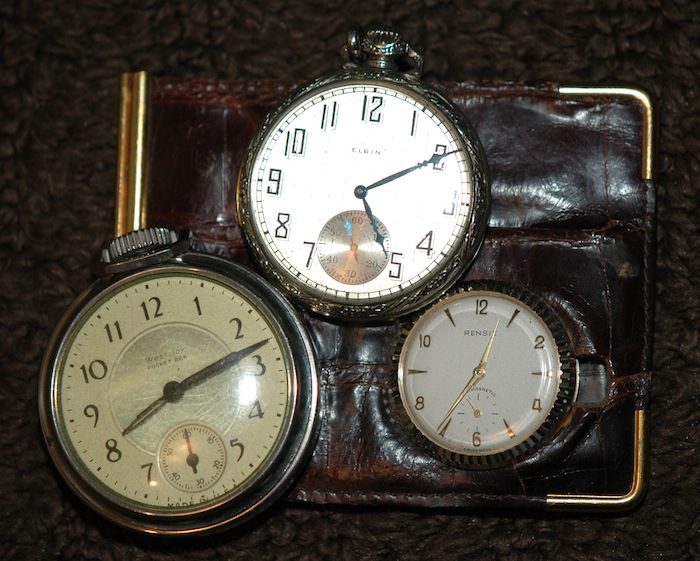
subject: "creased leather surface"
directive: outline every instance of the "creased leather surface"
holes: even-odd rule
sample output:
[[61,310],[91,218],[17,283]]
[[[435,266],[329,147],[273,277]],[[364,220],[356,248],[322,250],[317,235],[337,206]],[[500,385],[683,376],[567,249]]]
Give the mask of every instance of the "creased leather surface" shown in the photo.
[[[313,456],[289,498],[319,503],[429,506],[436,507],[474,506],[543,507],[547,494],[624,495],[633,485],[634,406],[647,406],[648,384],[625,384],[625,377],[650,378],[651,312],[651,279],[655,204],[653,184],[641,180],[643,107],[634,99],[619,97],[574,99],[558,94],[556,84],[539,85],[442,83],[438,86],[465,112],[482,140],[492,175],[492,211],[488,235],[466,279],[491,279],[527,287],[547,300],[558,314],[573,345],[574,357],[600,365],[616,390],[595,407],[575,407],[555,439],[534,454],[507,468],[474,471],[450,467],[428,455],[414,438],[397,422],[397,405],[390,397],[393,377],[392,357],[404,320],[381,326],[340,325],[318,317],[307,317],[321,367],[320,437]],[[280,82],[216,82],[157,79],[153,81],[150,112],[148,224],[192,229],[197,247],[252,265],[240,229],[234,201],[239,166],[251,137],[262,118],[295,84]]]
[[[274,0],[263,3],[215,0],[207,2],[17,2],[0,2],[0,357],[0,558],[9,561],[64,561],[285,560],[420,561],[470,559],[613,561],[694,561],[700,557],[700,406],[700,258],[700,192],[696,175],[700,165],[700,99],[698,89],[700,3],[690,0],[630,0],[626,2],[477,0],[463,3],[420,0],[354,3],[336,1],[296,3]],[[623,516],[461,509],[456,511],[364,507],[346,508],[282,504],[246,528],[203,540],[171,541],[135,536],[111,525],[80,504],[60,480],[43,446],[36,409],[36,386],[40,361],[52,329],[71,300],[91,281],[90,265],[113,230],[119,83],[120,72],[143,69],[162,76],[232,79],[306,79],[336,67],[344,31],[355,22],[387,21],[401,28],[425,57],[427,77],[434,80],[511,80],[640,84],[656,101],[658,132],[658,257],[650,435],[649,493],[640,508]]]

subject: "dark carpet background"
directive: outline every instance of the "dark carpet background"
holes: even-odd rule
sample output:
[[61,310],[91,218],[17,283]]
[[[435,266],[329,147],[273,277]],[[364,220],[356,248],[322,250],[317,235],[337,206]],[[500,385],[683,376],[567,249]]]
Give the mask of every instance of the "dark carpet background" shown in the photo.
[[[169,3],[159,0],[125,1],[40,2],[5,0],[0,9],[0,560],[340,559],[367,560],[495,559],[518,560],[692,560],[700,558],[700,231],[700,81],[700,3],[690,0],[592,1],[512,1],[476,0],[464,3],[435,0],[376,1],[354,4],[341,0],[300,4],[285,1]],[[170,77],[307,79],[336,66],[337,53],[350,23],[380,21],[396,25],[425,56],[428,79],[491,79],[638,84],[652,93],[658,116],[658,269],[649,493],[640,508],[626,515],[542,515],[339,509],[279,506],[254,525],[209,539],[172,542],[138,537],[107,524],[83,507],[58,479],[42,443],[37,412],[36,385],[42,353],[53,328],[66,306],[90,281],[89,267],[101,244],[112,233],[117,146],[118,86],[120,72],[141,69]]]

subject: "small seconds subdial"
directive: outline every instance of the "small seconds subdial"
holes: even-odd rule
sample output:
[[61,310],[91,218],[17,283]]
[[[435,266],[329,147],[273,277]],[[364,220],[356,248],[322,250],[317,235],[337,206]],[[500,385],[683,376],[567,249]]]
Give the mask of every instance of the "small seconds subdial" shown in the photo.
[[324,271],[332,278],[344,284],[355,285],[367,282],[379,276],[388,264],[391,246],[389,234],[384,224],[374,216],[372,221],[366,212],[355,210],[337,214],[324,225],[318,239],[317,257]]
[[203,424],[193,423],[178,427],[170,432],[164,439],[159,449],[158,458],[160,468],[166,481],[179,490],[192,493],[204,491],[214,485],[222,476],[226,463],[226,448],[222,439],[215,430]]
[[480,426],[494,426],[498,423],[499,411],[498,413],[497,398],[495,392],[487,388],[476,387],[471,391],[469,396],[465,397],[461,406],[457,409],[455,417],[457,430],[467,430],[478,431]]

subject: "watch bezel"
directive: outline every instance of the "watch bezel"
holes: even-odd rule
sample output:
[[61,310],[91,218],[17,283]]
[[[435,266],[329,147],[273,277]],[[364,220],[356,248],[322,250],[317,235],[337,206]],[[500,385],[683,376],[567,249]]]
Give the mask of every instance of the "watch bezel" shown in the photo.
[[[379,321],[392,319],[419,309],[435,298],[463,274],[475,257],[483,241],[487,227],[490,204],[490,176],[484,152],[473,127],[457,107],[439,92],[417,79],[392,71],[360,67],[345,70],[321,77],[301,87],[288,96],[266,117],[253,138],[245,154],[238,178],[237,191],[237,207],[239,219],[251,253],[265,276],[289,297],[316,313],[345,320]],[[423,104],[444,115],[454,128],[455,136],[463,145],[471,174],[472,190],[469,214],[462,229],[463,239],[444,259],[441,267],[404,290],[382,296],[350,300],[314,289],[291,273],[276,259],[266,245],[254,219],[254,201],[250,191],[254,188],[252,173],[257,156],[278,123],[288,112],[290,108],[325,90],[352,84],[379,85],[419,99]]]
[[[571,412],[577,394],[578,380],[573,346],[561,319],[543,299],[524,287],[492,280],[476,280],[464,282],[455,287],[426,309],[415,315],[403,329],[396,344],[392,360],[392,376],[390,386],[390,406],[395,418],[411,439],[424,449],[429,455],[450,466],[466,469],[495,469],[515,464],[528,458],[549,441],[554,440],[565,419]],[[401,369],[404,345],[411,330],[437,306],[449,299],[462,295],[471,294],[480,292],[502,295],[520,301],[538,315],[548,329],[556,346],[560,367],[560,377],[555,400],[548,414],[535,431],[522,442],[507,450],[490,454],[477,455],[452,451],[439,445],[424,434],[414,423],[406,409],[401,393]]]
[[[67,484],[81,499],[102,516],[124,527],[146,533],[174,535],[206,534],[243,523],[269,506],[291,486],[303,469],[315,443],[318,427],[318,369],[311,340],[297,312],[272,286],[257,275],[236,264],[217,257],[193,252],[184,254],[168,262],[134,272],[98,280],[85,290],[70,306],[63,316],[53,334],[42,364],[39,385],[39,413],[42,430],[47,447],[54,464]],[[148,508],[141,504],[131,502],[108,490],[94,480],[68,450],[73,444],[63,438],[56,405],[56,378],[66,344],[87,313],[108,294],[139,279],[169,273],[178,273],[206,277],[237,290],[259,308],[278,333],[279,341],[285,346],[284,353],[289,357],[290,405],[288,420],[275,451],[266,459],[259,472],[234,493],[229,493],[199,509],[170,512]]]

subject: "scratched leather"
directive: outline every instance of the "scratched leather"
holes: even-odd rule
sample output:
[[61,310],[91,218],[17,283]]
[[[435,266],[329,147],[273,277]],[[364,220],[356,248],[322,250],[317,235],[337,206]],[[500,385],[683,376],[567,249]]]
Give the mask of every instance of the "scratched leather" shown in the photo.
[[[577,358],[598,365],[610,380],[607,396],[600,404],[574,407],[555,438],[532,455],[508,467],[488,470],[455,469],[430,456],[396,419],[392,394],[392,358],[399,332],[410,318],[382,325],[344,325],[304,313],[320,366],[320,436],[305,472],[290,493],[289,499],[319,503],[372,504],[457,507],[472,506],[541,507],[548,493],[625,494],[632,480],[633,410],[646,407],[649,393],[653,280],[655,190],[650,182],[641,180],[642,111],[633,101],[618,98],[568,99],[558,94],[555,84],[538,85],[441,83],[437,85],[467,114],[482,140],[492,174],[492,208],[486,240],[466,278],[498,280],[528,287],[549,303],[562,320]],[[152,85],[147,224],[191,229],[198,249],[229,257],[253,268],[238,222],[235,201],[236,176],[249,140],[265,114],[297,84],[288,82],[158,80]]]

